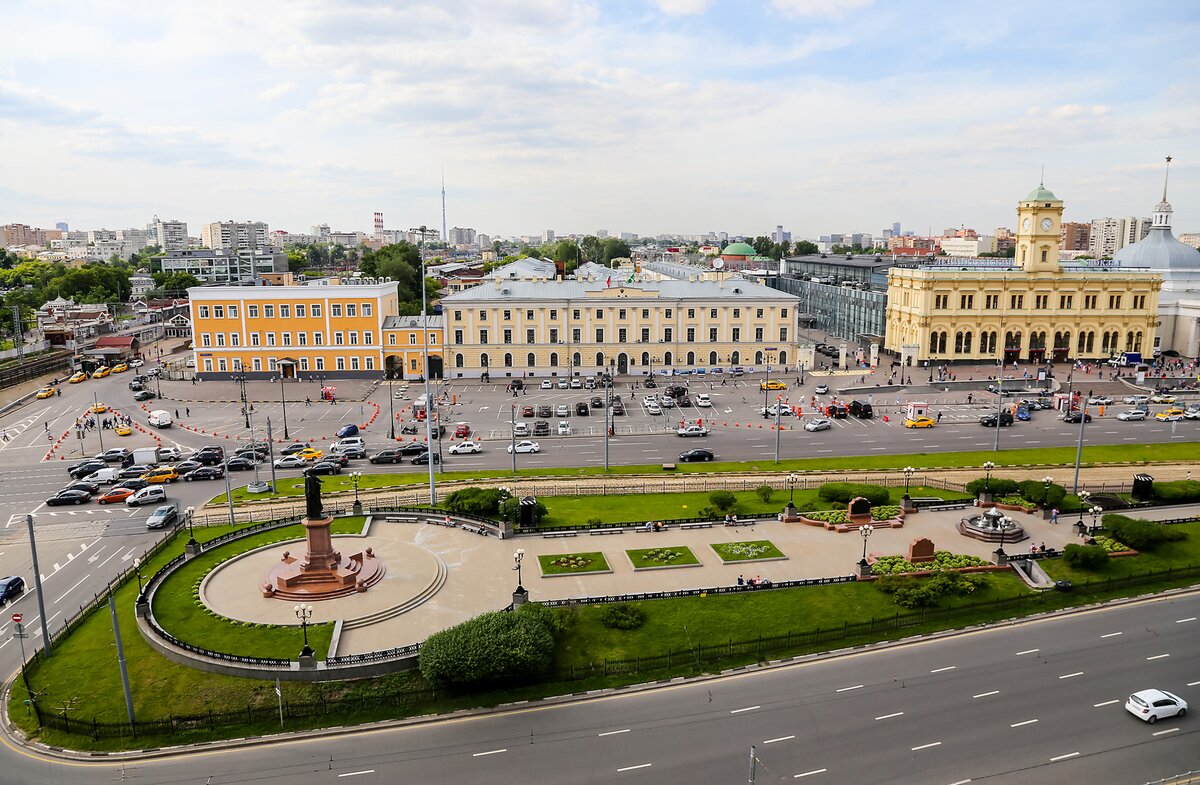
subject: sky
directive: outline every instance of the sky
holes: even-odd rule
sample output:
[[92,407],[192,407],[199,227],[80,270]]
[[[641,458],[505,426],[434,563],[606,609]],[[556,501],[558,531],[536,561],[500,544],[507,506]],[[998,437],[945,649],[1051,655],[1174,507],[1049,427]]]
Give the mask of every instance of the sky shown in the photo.
[[1015,206],[1040,180],[1066,203],[1065,220],[1149,214],[1161,196],[1164,158],[1173,155],[1170,192],[1176,233],[1200,229],[1200,5],[1192,0],[1161,0],[1151,5],[1103,0],[934,2],[887,0],[460,0],[373,3],[368,0],[55,0],[4,0],[0,28],[0,223],[118,228],[142,227],[154,217],[186,220],[194,236],[205,221],[256,220],[297,233],[326,222],[338,231],[371,230],[372,212],[383,211],[388,229],[441,225],[440,182],[445,173],[448,224],[498,236],[582,232],[767,234],[781,223],[797,239],[844,231],[878,232],[896,222],[919,233],[963,225],[985,232],[1015,224]]

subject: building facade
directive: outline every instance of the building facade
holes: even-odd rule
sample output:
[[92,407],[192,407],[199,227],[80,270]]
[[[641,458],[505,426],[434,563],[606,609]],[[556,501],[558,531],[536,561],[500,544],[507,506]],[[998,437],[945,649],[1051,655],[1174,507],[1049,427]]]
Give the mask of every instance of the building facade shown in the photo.
[[384,367],[384,320],[398,311],[398,283],[373,279],[364,279],[329,285],[269,286],[210,286],[189,288],[194,356],[197,373],[218,378],[239,375],[255,378],[308,378],[312,376],[380,378]]
[[232,250],[199,248],[186,248],[168,251],[165,255],[156,258],[161,264],[164,273],[184,272],[191,274],[203,281],[211,283],[234,283],[255,279],[266,274],[288,272],[287,255],[273,248]]
[[1062,267],[1058,253],[1063,202],[1041,186],[1019,203],[1015,259],[931,262],[910,269],[894,268],[889,272],[886,348],[907,363],[960,361],[1057,362],[1078,359],[1106,359],[1123,350],[1149,352],[1154,343],[1161,275],[1103,265]]
[[609,371],[621,374],[646,374],[658,369],[676,370],[770,364],[786,367],[797,364],[796,297],[728,273],[718,280],[617,280],[615,273],[611,282],[592,276],[576,280],[494,278],[484,284],[442,298],[448,378],[473,377],[486,372],[492,377],[569,376]]
[[426,341],[428,342],[429,378],[441,378],[443,374],[443,317],[439,315],[424,316],[389,316],[385,318],[383,330],[384,340],[384,361],[385,379],[419,379],[425,376]]
[[203,224],[201,231],[201,241],[204,246],[211,249],[262,249],[271,247],[269,228],[265,222],[241,222],[228,221]]
[[188,230],[186,222],[176,220],[162,221],[156,216],[153,221],[147,228],[148,235],[152,238],[152,242],[158,245],[162,252],[187,248],[189,244]]

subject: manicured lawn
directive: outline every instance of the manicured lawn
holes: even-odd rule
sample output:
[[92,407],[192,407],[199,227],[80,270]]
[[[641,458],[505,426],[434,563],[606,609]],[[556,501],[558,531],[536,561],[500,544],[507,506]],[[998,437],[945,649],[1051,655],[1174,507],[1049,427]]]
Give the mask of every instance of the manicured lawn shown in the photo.
[[[1164,570],[1170,567],[1200,564],[1200,523],[1172,524],[1171,529],[1178,529],[1188,532],[1188,537],[1182,541],[1165,543],[1150,551],[1141,552],[1138,556],[1110,558],[1100,570],[1093,571],[1073,568],[1060,559],[1054,559],[1042,562],[1047,573],[1056,580],[1066,579],[1078,584],[1089,581],[1099,581],[1111,578],[1120,578],[1153,570]],[[1136,517],[1136,511],[1132,511],[1130,517]]]
[[[1004,449],[998,454],[992,450],[788,459],[775,463],[771,457],[756,461],[697,463],[679,463],[675,473],[714,473],[756,471],[806,471],[899,469],[912,464],[919,472],[941,468],[978,467],[990,459],[999,467],[1032,465],[1055,466],[1074,465],[1075,447]],[[1083,447],[1083,465],[1114,463],[1154,463],[1196,460],[1196,442],[1164,444],[1094,445]],[[364,475],[360,484],[361,489],[398,487],[421,484],[428,481],[423,473]],[[518,477],[573,477],[606,474],[601,467],[567,468],[520,469]],[[235,500],[280,498],[302,495],[302,486],[290,481],[280,481],[278,496],[246,494],[243,488],[234,490]],[[486,470],[471,472],[446,472],[441,478],[446,481],[514,477],[510,470]],[[612,466],[607,474],[662,474],[660,464]],[[224,493],[212,499],[211,503],[224,503]]]
[[662,548],[634,549],[625,550],[635,568],[648,568],[670,566],[699,565],[700,561],[687,546],[673,546]]
[[594,572],[605,572],[611,570],[602,552],[580,552],[582,553],[542,555],[538,557],[540,566],[544,575],[583,574]]
[[729,543],[711,544],[710,546],[724,562],[751,562],[755,561],[781,558],[785,555],[768,540],[757,540]]

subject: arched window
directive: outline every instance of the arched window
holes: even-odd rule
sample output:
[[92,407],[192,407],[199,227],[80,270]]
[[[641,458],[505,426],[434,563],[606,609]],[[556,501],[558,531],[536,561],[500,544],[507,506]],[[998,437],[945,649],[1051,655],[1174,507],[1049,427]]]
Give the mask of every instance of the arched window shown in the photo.
[[968,354],[972,353],[973,335],[972,331],[966,331],[964,335],[964,347],[963,352]]
[[781,366],[786,366],[787,362],[787,355],[786,351],[781,351],[779,354],[779,362]]
[[1126,338],[1126,346],[1125,351],[1129,352],[1134,351],[1134,334],[1132,331],[1128,331]]
[[1094,339],[1095,335],[1094,331],[1089,331],[1087,334],[1087,339],[1086,352],[1091,355],[1094,351]]
[[582,365],[581,354],[578,352],[574,352],[572,359],[572,365],[577,368]]
[[603,369],[605,365],[604,356],[603,352],[597,352],[595,356],[595,363],[598,368]]
[[464,368],[464,356],[460,353],[455,354],[455,368]]
[[741,362],[740,356],[740,352],[735,351],[731,353],[730,360],[730,364],[736,366]]
[[487,353],[481,353],[480,358],[480,366],[483,368],[489,368],[489,358]]
[[503,357],[503,363],[504,367],[509,368],[513,367],[513,357],[511,353],[505,353]]
[[955,337],[954,352],[957,354],[962,354],[964,347],[964,333],[961,331],[957,331]]
[[536,366],[536,359],[535,354],[531,352],[532,353],[527,353],[527,367],[532,368]]
[[948,333],[949,332],[943,331],[937,336],[939,337],[937,352],[941,354],[946,354]]
[[666,352],[664,355],[664,366],[671,366],[673,363],[673,356],[671,352]]
[[695,366],[695,355],[693,351],[689,351],[686,356],[686,365],[691,366]]
[[1142,349],[1143,333],[1139,330],[1135,335],[1133,350],[1134,351],[1139,353]]
[[719,361],[717,352],[713,351],[710,351],[709,357],[708,361],[711,366],[716,366]]
[[640,362],[641,366],[645,367],[649,365],[649,352],[642,352]]
[[937,352],[938,340],[938,332],[930,332],[929,352],[932,354]]
[[1078,334],[1077,345],[1077,355],[1086,352],[1086,334],[1082,332]]
[[754,357],[754,363],[757,365],[761,365],[763,362],[763,352],[759,351],[756,351]]
[[553,368],[557,368],[559,365],[559,356],[557,352],[552,352],[550,356],[550,366]]
[[1021,252],[1021,261],[1022,263],[1026,262],[1026,255],[1027,249],[1024,247],[1022,247]]

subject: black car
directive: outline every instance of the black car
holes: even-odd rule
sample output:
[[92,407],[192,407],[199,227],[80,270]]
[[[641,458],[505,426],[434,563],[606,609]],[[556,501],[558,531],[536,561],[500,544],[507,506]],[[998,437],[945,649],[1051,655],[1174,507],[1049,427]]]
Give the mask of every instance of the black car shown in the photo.
[[553,417],[553,407],[548,404],[542,404],[537,407],[537,416],[543,418]]
[[673,398],[679,398],[687,395],[687,388],[680,385],[670,385],[664,389],[664,394]]
[[653,378],[648,377],[642,382],[642,386],[646,388],[656,388],[657,385]]
[[77,481],[67,486],[62,490],[79,490],[84,491],[92,495],[97,495],[100,491],[100,485],[81,481]]
[[689,397],[683,396],[675,399],[676,405],[682,408],[688,408],[693,407],[693,404]]
[[78,479],[87,476],[107,467],[107,463],[102,460],[90,459],[75,464],[68,468],[68,472],[72,479]]
[[614,399],[612,405],[612,415],[625,415],[625,407],[623,403],[618,399]]
[[135,492],[150,485],[149,481],[139,478],[130,478],[121,480],[114,484],[114,489],[119,488],[125,488],[135,491]]
[[213,466],[218,465],[222,462],[224,457],[222,452],[210,451],[201,450],[193,454],[191,460],[205,466]]
[[310,447],[310,444],[299,442],[294,442],[282,448],[279,452],[279,456],[287,456],[293,454]]
[[434,464],[438,464],[441,462],[439,453],[432,453],[425,451],[413,457],[411,464],[422,465],[427,465],[430,460],[431,455]]
[[176,471],[181,475],[202,467],[206,465],[196,459],[188,459],[175,464]]
[[305,469],[303,473],[306,475],[335,475],[341,473],[341,466],[333,461],[322,460]]
[[181,475],[183,481],[213,480],[222,478],[224,474],[221,468],[216,466],[200,466]]
[[534,436],[549,435],[550,433],[550,426],[548,422],[543,420],[539,420],[534,423],[532,432]]
[[9,576],[0,579],[0,605],[5,604],[19,596],[25,591],[25,583],[22,577],[16,576]]
[[988,427],[997,427],[997,419],[999,419],[999,426],[1004,427],[1013,426],[1014,418],[1010,412],[1004,411],[999,413],[999,417],[994,413],[982,416],[979,421],[981,426]]
[[712,450],[704,448],[695,448],[684,452],[679,455],[679,460],[682,462],[707,461],[712,461],[715,456]]
[[589,404],[585,401],[576,402],[574,409],[577,416],[588,416],[590,411]]
[[344,454],[331,452],[325,454],[321,460],[324,462],[329,462],[337,464],[339,467],[344,468],[349,465],[349,458]]
[[135,379],[129,382],[128,386],[129,390],[134,391],[140,391],[144,390],[144,386],[142,382]]
[[1063,417],[1063,421],[1067,423],[1079,423],[1081,415],[1084,422],[1089,424],[1092,420],[1091,414],[1080,412],[1078,409],[1070,412]]
[[593,396],[590,400],[590,406],[593,408],[604,408],[604,403],[603,399],[599,396]]
[[58,506],[72,504],[83,504],[91,500],[92,495],[84,490],[63,489],[45,501],[47,506]]
[[260,447],[256,446],[246,446],[238,448],[235,453],[235,457],[245,457],[260,461],[268,456],[269,452],[269,448],[264,445]]
[[153,399],[155,397],[155,393],[149,390],[144,389],[135,393],[133,397],[134,401],[144,401]]
[[234,457],[225,462],[226,469],[230,471],[241,471],[252,470],[257,463],[245,457]]

